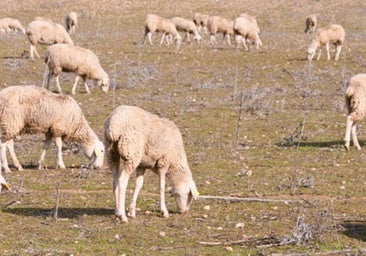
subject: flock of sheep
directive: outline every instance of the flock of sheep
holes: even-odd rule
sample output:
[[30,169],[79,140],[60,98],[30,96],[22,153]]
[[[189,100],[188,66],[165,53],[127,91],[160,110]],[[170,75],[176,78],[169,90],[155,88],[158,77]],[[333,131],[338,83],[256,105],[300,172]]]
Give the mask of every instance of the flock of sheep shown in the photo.
[[[101,168],[106,154],[113,177],[113,189],[115,200],[115,213],[117,218],[123,222],[128,222],[125,204],[127,186],[130,175],[135,171],[137,175],[135,189],[129,209],[129,217],[136,217],[136,201],[143,182],[146,169],[150,169],[159,175],[160,189],[160,207],[164,218],[169,216],[165,203],[165,188],[166,176],[172,181],[172,194],[175,198],[179,212],[183,213],[188,211],[193,199],[199,195],[188,164],[181,133],[174,123],[137,107],[122,105],[115,109],[107,118],[104,124],[104,144],[98,137],[89,125],[79,105],[71,96],[53,93],[48,90],[51,78],[55,75],[58,92],[62,92],[58,76],[63,72],[75,72],[76,78],[71,93],[76,94],[76,87],[80,78],[84,81],[85,90],[90,93],[86,79],[95,79],[103,91],[107,93],[109,86],[109,77],[100,64],[97,56],[90,50],[75,45],[70,35],[75,35],[77,23],[77,13],[71,12],[66,18],[66,28],[46,18],[38,17],[25,28],[16,19],[6,18],[0,20],[0,33],[15,33],[19,31],[27,35],[30,45],[30,58],[40,57],[35,47],[39,44],[50,45],[45,55],[46,68],[43,88],[35,86],[10,86],[0,91],[0,127],[1,135],[0,158],[0,192],[2,186],[9,190],[9,186],[1,173],[1,169],[10,173],[6,154],[7,148],[17,170],[23,170],[14,151],[14,138],[22,132],[33,130],[45,133],[45,140],[39,162],[39,168],[41,168],[48,148],[54,139],[57,147],[57,168],[66,169],[62,156],[62,140],[76,141],[82,145],[86,156],[90,159],[89,168]],[[147,14],[144,26],[145,30],[143,41],[147,39],[152,44],[152,35],[157,32],[163,33],[159,44],[176,42],[178,49],[185,40],[190,41],[190,34],[194,35],[194,40],[200,43],[204,34],[210,34],[210,44],[216,48],[216,33],[222,33],[227,43],[231,44],[230,37],[234,35],[237,45],[242,44],[248,50],[247,43],[255,45],[257,49],[261,46],[260,31],[256,18],[245,13],[241,14],[233,20],[197,13],[192,20],[179,17],[169,19],[153,14]],[[366,116],[366,74],[360,74],[350,79],[346,93],[346,101],[349,113],[347,119],[345,142],[345,148],[349,150],[351,134],[356,149],[361,149],[356,134],[357,122]],[[321,48],[325,45],[328,61],[330,58],[329,49],[330,43],[336,46],[335,60],[338,60],[345,38],[345,32],[342,26],[334,24],[315,30],[317,23],[316,16],[310,15],[306,20],[306,32],[316,33],[307,51],[309,62],[315,57],[315,53],[319,48],[318,61],[321,55]],[[185,32],[184,40],[179,32]]]

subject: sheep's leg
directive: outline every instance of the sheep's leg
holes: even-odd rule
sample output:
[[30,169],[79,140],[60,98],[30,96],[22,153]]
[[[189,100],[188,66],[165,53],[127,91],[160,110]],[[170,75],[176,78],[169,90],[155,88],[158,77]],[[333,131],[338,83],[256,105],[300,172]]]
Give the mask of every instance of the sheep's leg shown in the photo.
[[57,160],[56,164],[57,168],[63,169],[67,169],[66,168],[63,161],[62,152],[62,139],[61,137],[57,137],[56,136],[55,141],[57,148]]
[[168,46],[170,44],[168,36],[166,33],[163,33],[160,43],[161,46],[164,42],[165,39],[166,41]]
[[43,164],[47,149],[48,149],[52,141],[52,134],[48,131],[47,133],[46,131],[45,137],[45,141],[43,145],[43,150],[42,150],[40,158],[38,162],[39,166],[39,170],[41,170],[43,168]]
[[81,77],[83,78],[83,82],[87,93],[90,94],[90,91],[86,82],[86,76]]
[[[7,142],[1,142],[1,147],[0,145],[1,153],[1,160],[2,168],[4,169],[5,173],[11,173],[11,171],[8,165],[6,154],[6,149],[7,145],[6,147]],[[0,166],[0,174],[1,172],[1,164]]]
[[230,34],[226,34],[227,39],[228,43],[228,45],[231,45]]
[[357,123],[358,122],[354,121],[351,127],[351,131],[352,139],[354,146],[358,149],[356,150],[361,150],[361,149],[357,136]]
[[[115,201],[115,214],[117,218],[120,207],[119,203],[119,199],[120,191],[118,185],[118,181],[121,175],[120,164],[121,159],[119,154],[117,150],[113,147],[111,147],[111,149],[107,151],[107,155],[109,168],[111,170],[113,179],[113,193]],[[106,145],[106,148],[110,147]]]
[[10,140],[8,141],[7,142],[7,147],[9,151],[11,157],[16,168],[20,171],[24,170],[23,169],[19,161],[16,156],[14,149],[14,140]]
[[210,39],[211,45],[215,47],[216,45],[216,40],[215,35],[212,34],[210,37]]
[[153,45],[152,38],[152,33],[150,32],[148,32],[147,37],[148,35],[149,44],[152,45]]
[[[80,79],[80,76],[78,75],[76,75],[74,84],[73,85],[72,90],[72,94],[75,95],[77,85]],[[88,89],[87,90],[88,92]]]
[[340,53],[341,53],[342,45],[336,45],[335,62],[336,61],[338,61]]
[[327,54],[327,60],[329,61],[331,57],[330,56],[330,48],[329,50],[330,47],[328,42],[325,46]]
[[59,80],[59,73],[56,77],[56,81],[57,89],[59,93],[62,93],[62,91]]
[[164,168],[160,168],[158,172],[159,176],[159,180],[160,198],[160,203],[161,213],[162,213],[164,218],[169,218],[169,214],[165,203],[165,188],[166,180],[167,167],[162,167]]
[[114,182],[116,187],[115,191],[116,203],[116,217],[123,222],[128,222],[128,219],[126,215],[125,203],[126,197],[126,192],[129,179],[131,173],[130,168],[127,167],[132,165],[131,164],[125,163],[125,165],[122,171],[118,173],[118,177],[116,177]]
[[142,187],[144,182],[144,178],[145,168],[137,168],[136,173],[136,184],[132,199],[130,206],[129,204],[129,209],[128,216],[135,218],[136,216],[136,204],[138,196],[139,193]]
[[319,50],[317,60],[318,62],[320,60],[321,54],[322,49],[320,47]]
[[34,54],[38,57],[36,58],[40,58],[40,57],[35,46],[36,45],[31,45],[30,48],[30,53],[31,51],[30,55],[31,54],[30,58],[33,59],[34,59]]

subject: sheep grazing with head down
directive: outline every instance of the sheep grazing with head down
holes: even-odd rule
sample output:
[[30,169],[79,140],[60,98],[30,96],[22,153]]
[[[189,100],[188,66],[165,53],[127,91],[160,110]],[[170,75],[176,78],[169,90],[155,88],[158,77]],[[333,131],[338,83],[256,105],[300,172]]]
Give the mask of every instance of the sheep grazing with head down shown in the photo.
[[347,119],[346,124],[345,142],[344,147],[349,151],[351,135],[354,145],[359,151],[361,148],[357,138],[357,126],[358,122],[365,118],[366,114],[366,74],[357,74],[349,79],[345,95],[346,106],[348,111]]
[[78,24],[78,17],[76,12],[71,12],[66,16],[65,20],[66,24],[66,30],[71,36],[71,34],[75,35],[76,31],[76,27]]
[[157,32],[162,32],[163,34],[162,41],[161,39],[160,44],[162,44],[166,35],[170,35],[174,36],[177,44],[177,50],[179,50],[182,40],[182,39],[179,33],[176,28],[175,24],[170,20],[159,16],[154,14],[149,14],[146,16],[145,25],[145,33],[144,31],[143,45],[147,36],[148,38],[149,42],[152,46],[152,33]]
[[[49,90],[50,81],[52,76],[56,76],[56,82],[59,93],[62,91],[59,81],[59,75],[63,72],[74,72],[76,76],[74,84],[72,88],[72,94],[75,94],[78,82],[82,77],[87,93],[90,93],[86,80],[87,78],[95,80],[104,92],[108,92],[110,79],[108,75],[101,66],[98,58],[91,50],[77,46],[66,44],[55,44],[48,47],[45,58],[46,66],[45,75],[46,73],[46,86]],[[44,82],[42,86],[44,88]]]
[[234,19],[234,23],[233,25],[235,37],[236,39],[237,46],[238,48],[241,42],[244,46],[247,51],[248,49],[246,42],[247,41],[255,45],[257,50],[258,50],[261,45],[262,47],[262,43],[259,37],[260,30],[257,22],[255,17],[249,15],[245,13],[241,13],[240,16]]
[[2,18],[4,19],[0,19],[0,32],[3,33],[9,33],[13,31],[15,35],[18,32],[16,31],[21,31],[24,35],[26,32],[26,31],[24,27],[21,24],[19,20],[11,18]]
[[[124,222],[128,222],[125,210],[126,189],[130,175],[136,170],[136,185],[132,200],[129,209],[129,217],[135,217],[136,205],[136,201],[140,190],[143,184],[145,170],[150,169],[159,175],[160,189],[160,203],[161,211],[164,217],[168,218],[169,214],[165,204],[165,181],[167,176],[172,182],[172,194],[175,198],[178,209],[180,213],[186,213],[189,209],[193,198],[198,197],[198,192],[189,167],[185,151],[181,133],[175,124],[171,121],[157,116],[138,107],[122,105],[115,109],[106,120],[104,126],[104,136],[109,166],[112,172],[113,178],[113,190],[116,204],[115,213],[117,218]],[[122,160],[122,170],[119,168]]]
[[230,36],[234,35],[233,25],[233,21],[232,20],[228,20],[222,17],[218,16],[212,16],[209,18],[208,25],[208,29],[210,33],[210,41],[212,46],[216,46],[217,45],[215,36],[218,32],[223,34],[224,41],[223,41],[225,44],[225,36],[227,39],[227,41],[229,45],[231,45]]
[[42,88],[35,86],[10,86],[0,91],[0,131],[1,145],[0,149],[1,155],[1,163],[6,171],[10,171],[6,157],[6,146],[9,141],[13,139],[20,133],[25,133],[31,131],[36,131],[45,133],[45,140],[39,162],[39,168],[41,169],[45,157],[46,151],[54,138],[57,148],[57,168],[66,169],[62,157],[62,141],[74,141],[80,143],[84,150],[85,155],[90,159],[89,167],[101,168],[104,160],[104,145],[90,127],[79,105],[71,96],[56,94]]
[[208,34],[208,22],[210,18],[210,16],[205,14],[200,13],[196,13],[193,18],[193,20],[197,27],[200,33],[203,33]]
[[70,36],[62,25],[55,23],[46,19],[40,19],[31,22],[28,26],[26,32],[31,45],[30,48],[30,58],[33,59],[35,53],[38,58],[40,58],[38,53],[36,49],[37,44],[50,45],[57,43],[63,43],[73,45],[74,43]]
[[304,31],[305,33],[305,34],[309,32],[309,33],[313,33],[315,30],[317,23],[317,17],[314,15],[310,15],[306,17],[306,19],[305,23],[306,27]]
[[177,30],[181,32],[185,32],[185,37],[183,38],[183,42],[184,42],[186,38],[189,43],[190,41],[190,36],[188,35],[193,34],[194,36],[194,40],[199,43],[201,42],[202,38],[194,22],[188,19],[187,19],[180,17],[174,17],[170,19],[175,25]]
[[308,49],[307,48],[308,60],[311,61],[315,55],[317,49],[319,48],[319,52],[318,55],[317,60],[319,60],[321,55],[321,48],[325,45],[327,53],[327,60],[330,60],[329,46],[330,44],[334,44],[336,48],[335,57],[334,56],[335,61],[337,61],[339,57],[345,38],[345,31],[344,29],[341,25],[333,24],[326,27],[317,29],[315,36]]

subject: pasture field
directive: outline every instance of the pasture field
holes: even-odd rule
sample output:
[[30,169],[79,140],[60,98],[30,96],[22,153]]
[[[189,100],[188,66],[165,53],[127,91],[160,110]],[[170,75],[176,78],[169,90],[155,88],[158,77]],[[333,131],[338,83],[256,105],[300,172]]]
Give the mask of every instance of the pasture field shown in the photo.
[[[0,17],[16,17],[25,26],[37,16],[44,16],[63,24],[65,15],[72,10],[79,14],[79,25],[76,29],[75,43],[95,51],[111,79],[111,89],[106,95],[93,85],[89,96],[80,83],[75,96],[94,130],[102,138],[104,120],[113,109],[122,104],[135,105],[174,121],[181,130],[189,163],[202,198],[193,203],[190,213],[186,215],[177,214],[174,200],[169,197],[166,204],[171,213],[169,219],[162,218],[159,212],[157,175],[147,171],[144,185],[137,203],[137,217],[126,224],[117,223],[114,218],[114,202],[112,194],[111,174],[106,165],[103,170],[89,170],[84,167],[88,161],[72,144],[65,144],[64,159],[67,169],[63,171],[55,169],[55,148],[48,150],[45,170],[38,170],[36,164],[41,151],[43,134],[24,135],[15,142],[16,151],[25,170],[4,175],[14,190],[0,194],[0,255],[283,255],[288,254],[311,255],[366,255],[366,146],[365,123],[360,123],[359,136],[363,148],[360,152],[353,148],[348,152],[343,149],[346,115],[344,96],[347,81],[351,76],[366,71],[366,2],[362,0],[305,1],[287,0],[179,1],[69,0],[0,0]],[[262,49],[249,51],[222,44],[221,35],[217,36],[219,47],[215,50],[209,46],[207,34],[202,45],[184,43],[177,54],[174,46],[159,46],[160,35],[154,36],[155,45],[142,45],[143,25],[147,13],[155,13],[165,17],[180,16],[190,18],[197,12],[233,18],[243,12],[256,16],[261,30]],[[45,68],[44,59],[29,60],[29,44],[25,36],[18,31],[17,35],[0,35],[0,89],[12,85],[41,85]],[[312,35],[304,35],[305,17],[311,13],[317,14],[319,26],[335,23],[343,25],[346,31],[346,41],[338,62],[326,61],[324,50],[321,60],[307,63],[306,50],[312,39]],[[70,94],[75,75],[63,73],[61,83],[64,93]],[[270,199],[266,202],[229,200],[229,197]],[[127,198],[127,206],[132,195],[135,179],[131,176]],[[56,189],[59,185],[58,218],[54,218],[56,202]],[[37,48],[42,58],[47,47],[41,46]],[[51,90],[57,90],[53,78]],[[211,195],[220,199],[209,199]]]

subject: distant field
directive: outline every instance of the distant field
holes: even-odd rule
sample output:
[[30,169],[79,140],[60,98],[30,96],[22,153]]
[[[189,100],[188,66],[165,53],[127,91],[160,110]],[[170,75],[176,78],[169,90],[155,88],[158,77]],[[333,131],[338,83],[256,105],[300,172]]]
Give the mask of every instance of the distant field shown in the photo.
[[[0,194],[0,255],[261,255],[305,253],[302,255],[362,255],[366,249],[366,137],[363,122],[359,128],[362,151],[353,148],[347,153],[343,148],[346,116],[344,96],[347,81],[351,76],[366,71],[366,2],[361,0],[312,1],[259,0],[233,1],[132,1],[112,0],[90,1],[2,0],[0,4],[0,17],[16,17],[25,26],[37,16],[44,16],[64,25],[64,17],[71,9],[79,14],[79,22],[74,39],[76,44],[94,50],[110,77],[112,88],[107,95],[93,85],[89,96],[80,82],[75,96],[92,127],[102,140],[104,120],[113,109],[122,104],[138,106],[175,122],[182,132],[187,155],[197,187],[203,197],[193,203],[190,214],[177,215],[174,199],[167,197],[167,206],[171,213],[169,219],[161,218],[159,211],[159,195],[157,175],[147,171],[144,186],[139,196],[137,217],[126,224],[117,223],[114,218],[114,205],[111,174],[107,167],[99,171],[85,169],[88,159],[65,144],[64,159],[67,171],[55,170],[56,148],[49,149],[46,159],[47,170],[38,170],[36,166],[44,138],[42,134],[24,135],[15,142],[16,151],[25,170],[4,175],[14,190]],[[217,36],[219,47],[215,50],[209,46],[209,35],[204,35],[204,44],[183,44],[179,52],[175,53],[175,45],[159,46],[160,34],[154,36],[155,45],[141,44],[146,13],[155,13],[165,17],[180,16],[190,18],[197,12],[218,15],[232,19],[244,11],[256,17],[261,30],[262,49],[249,51],[222,44],[222,35]],[[37,47],[42,59],[29,60],[29,43],[22,33],[14,35],[0,35],[0,89],[12,85],[41,85],[45,69],[44,56],[46,46]],[[304,35],[305,18],[310,13],[317,14],[319,26],[335,23],[343,25],[346,31],[346,41],[338,62],[326,61],[324,49],[321,61],[306,62],[306,50],[312,39],[312,35]],[[61,85],[65,93],[70,94],[75,75],[63,73],[61,77]],[[53,217],[58,183],[61,189],[57,221]],[[224,200],[229,197],[261,199],[265,202]],[[127,206],[132,195],[135,178],[131,177],[129,185]],[[51,82],[52,90],[57,90],[54,78]],[[222,199],[208,199],[207,196],[216,196]]]

